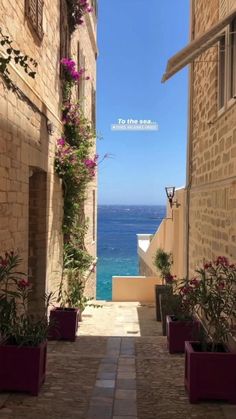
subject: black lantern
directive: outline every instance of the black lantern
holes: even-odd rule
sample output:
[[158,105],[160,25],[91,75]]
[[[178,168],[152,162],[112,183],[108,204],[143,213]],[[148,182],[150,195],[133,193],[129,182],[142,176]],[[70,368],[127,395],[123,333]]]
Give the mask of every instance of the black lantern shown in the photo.
[[48,119],[46,120],[47,130],[47,131],[50,136],[53,135],[55,128],[52,122]]
[[171,186],[173,187],[165,187],[167,197],[169,201],[169,202],[171,209],[174,203],[173,201],[175,193],[175,187]]

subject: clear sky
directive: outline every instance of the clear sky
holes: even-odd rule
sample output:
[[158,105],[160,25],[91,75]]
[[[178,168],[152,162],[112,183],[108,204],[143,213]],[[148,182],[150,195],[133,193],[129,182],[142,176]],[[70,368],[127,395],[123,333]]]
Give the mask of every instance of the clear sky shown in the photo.
[[[99,165],[99,204],[130,204],[147,205],[164,204],[166,200],[164,186],[179,186],[185,185],[186,169],[187,114],[188,86],[187,69],[182,70],[165,84],[160,83],[168,59],[189,42],[189,0],[99,0],[98,43],[99,51],[97,89],[97,131],[103,138],[98,141],[98,153],[101,157],[106,153],[113,154],[113,159],[107,159]],[[150,119],[159,123],[159,131],[149,132],[121,132],[111,131],[110,125],[116,122],[118,118],[129,119]]]

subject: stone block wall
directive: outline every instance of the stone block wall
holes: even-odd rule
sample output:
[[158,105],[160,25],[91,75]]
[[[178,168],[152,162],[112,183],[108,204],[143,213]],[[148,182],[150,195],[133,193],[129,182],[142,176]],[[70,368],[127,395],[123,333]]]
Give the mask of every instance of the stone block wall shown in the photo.
[[[213,259],[219,255],[225,255],[235,262],[236,258],[235,236],[236,222],[235,188],[236,180],[236,102],[232,102],[223,112],[218,112],[218,45],[216,44],[195,60],[192,66],[193,82],[191,88],[192,112],[192,122],[190,136],[190,151],[189,162],[190,184],[190,198],[189,207],[190,211],[189,228],[189,259],[190,273],[193,274],[195,267],[204,259]],[[194,19],[192,26],[194,38],[203,33],[220,19],[220,0],[196,0],[195,5]]]
[[[13,249],[17,249],[23,259],[21,269],[36,277],[35,292],[34,296],[35,300],[41,297],[43,291],[56,290],[61,279],[63,246],[62,228],[63,206],[62,185],[54,170],[54,161],[57,139],[61,137],[62,128],[61,119],[61,88],[59,59],[60,61],[60,1],[44,0],[43,25],[44,35],[41,41],[25,16],[25,0],[0,0],[0,26],[4,34],[9,35],[14,42],[14,46],[35,59],[38,63],[37,74],[35,80],[28,77],[19,67],[11,66],[10,70],[12,79],[24,93],[27,99],[23,101],[15,94],[7,90],[0,78],[0,253]],[[88,58],[88,72],[92,78],[89,84],[96,82],[96,60],[91,58],[94,54],[90,51],[91,45],[86,22],[84,27],[77,31],[74,36],[72,45],[78,43],[78,37],[84,37],[84,48],[85,54]],[[88,207],[86,215],[92,220],[91,200],[92,189],[96,189],[96,178],[88,194]],[[88,249],[96,256],[95,240],[91,239],[92,230],[90,226],[88,237]],[[48,120],[53,124],[53,134],[49,135],[47,127]],[[91,292],[95,290],[95,274],[91,282]],[[32,180],[36,172],[36,186]],[[39,186],[43,183],[43,193]],[[34,215],[38,220],[38,226],[34,219]],[[90,98],[90,93],[86,90],[86,94]],[[39,262],[43,262],[41,268]]]

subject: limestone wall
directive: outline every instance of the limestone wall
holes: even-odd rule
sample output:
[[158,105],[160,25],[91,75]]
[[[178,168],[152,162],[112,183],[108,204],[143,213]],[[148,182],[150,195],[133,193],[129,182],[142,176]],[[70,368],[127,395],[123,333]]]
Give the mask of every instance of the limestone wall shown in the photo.
[[[236,101],[231,101],[223,111],[218,112],[218,48],[217,44],[195,60],[192,66],[193,81],[191,87],[191,98],[192,112],[190,136],[189,172],[190,186],[189,251],[190,273],[192,274],[196,266],[204,259],[211,259],[221,254],[227,256],[232,260],[236,261],[236,204],[235,196],[236,174]],[[194,37],[196,37],[217,22],[220,17],[219,10],[219,0],[196,0],[195,5],[194,20],[192,24]],[[232,2],[228,8],[232,7]]]
[[[63,204],[61,183],[54,171],[54,159],[57,139],[61,137],[62,127],[60,120],[61,114],[61,88],[59,59],[60,61],[60,1],[44,0],[43,25],[44,34],[41,41],[25,16],[25,2],[21,0],[0,0],[0,26],[4,34],[9,35],[14,42],[15,47],[32,57],[39,63],[35,80],[26,76],[21,69],[12,67],[11,72],[12,79],[24,93],[30,102],[20,100],[14,93],[7,91],[0,79],[0,253],[10,249],[17,249],[24,260],[22,269],[29,273],[30,277],[36,274],[38,287],[35,296],[37,301],[45,290],[56,290],[61,277],[62,257],[62,233],[61,229],[63,213]],[[96,37],[89,34],[94,24],[92,15],[89,30],[87,26],[87,20],[82,28],[75,33],[72,44],[73,55],[76,60],[77,52],[74,47],[80,38],[83,45],[87,69],[91,79],[85,87],[86,105],[85,110],[89,119],[91,115],[91,85],[96,83],[96,70],[95,49]],[[88,191],[88,201],[86,207],[86,215],[90,220],[90,226],[87,239],[88,250],[96,257],[96,234],[93,238],[92,218],[96,221],[96,192],[95,196],[95,214],[93,214],[93,190],[96,190],[96,178]],[[90,277],[89,293],[94,295],[95,283],[95,277],[93,273]],[[53,122],[53,134],[49,135],[47,128],[47,121]],[[38,223],[34,221],[37,214]],[[44,192],[40,189],[43,184]],[[34,271],[35,264],[36,260],[37,266]]]
[[154,265],[154,259],[157,249],[160,248],[173,255],[173,262],[172,273],[181,279],[185,275],[186,265],[186,242],[185,238],[186,230],[186,191],[183,187],[183,189],[176,190],[174,201],[175,199],[179,203],[171,208],[167,202],[167,215],[160,225],[156,233],[151,240],[147,249],[142,249],[141,245],[138,248],[139,261],[140,275],[150,276],[159,274]]

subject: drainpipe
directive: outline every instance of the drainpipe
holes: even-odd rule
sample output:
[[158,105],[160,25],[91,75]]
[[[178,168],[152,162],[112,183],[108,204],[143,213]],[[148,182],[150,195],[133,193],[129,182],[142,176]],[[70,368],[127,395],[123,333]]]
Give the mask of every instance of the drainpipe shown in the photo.
[[[185,251],[186,261],[185,270],[186,268],[185,276],[188,276],[189,272],[189,239],[190,227],[189,223],[190,217],[190,195],[192,179],[192,129],[193,123],[192,119],[193,113],[193,84],[194,76],[193,78],[194,70],[194,65],[193,61],[190,65],[189,78],[188,85],[189,83],[188,94],[188,138],[187,151],[186,186],[186,237],[186,246]],[[191,0],[190,7],[190,40],[192,41],[195,36],[195,0]]]

